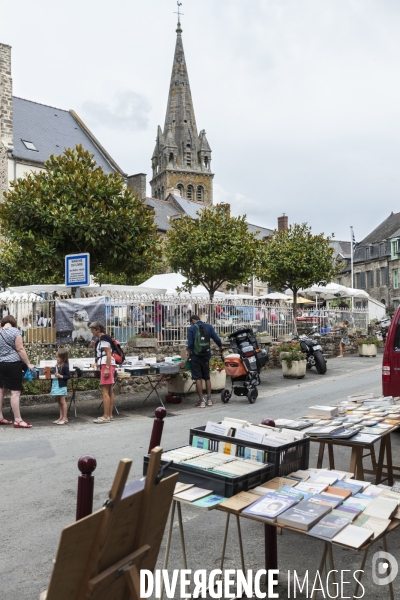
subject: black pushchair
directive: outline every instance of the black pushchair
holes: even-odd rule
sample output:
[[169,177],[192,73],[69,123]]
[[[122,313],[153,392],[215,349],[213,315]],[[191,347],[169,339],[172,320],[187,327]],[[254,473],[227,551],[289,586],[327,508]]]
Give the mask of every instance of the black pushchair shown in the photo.
[[260,369],[268,363],[268,355],[267,351],[263,349],[259,349],[256,337],[252,329],[243,327],[238,329],[229,335],[230,346],[232,350],[232,354],[228,355],[224,360],[226,374],[231,377],[231,389],[224,389],[221,394],[221,399],[223,403],[228,403],[233,393],[237,396],[247,396],[249,403],[254,403],[258,396],[258,391],[257,387],[260,383]]

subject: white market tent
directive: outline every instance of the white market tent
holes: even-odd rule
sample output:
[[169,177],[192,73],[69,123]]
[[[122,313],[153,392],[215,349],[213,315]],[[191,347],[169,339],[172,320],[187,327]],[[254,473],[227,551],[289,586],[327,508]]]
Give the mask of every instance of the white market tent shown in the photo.
[[327,300],[331,300],[339,298],[351,297],[356,298],[362,298],[369,299],[369,294],[365,290],[361,290],[353,288],[349,288],[335,283],[330,283],[325,286],[319,286],[315,285],[305,289],[301,290],[301,292],[310,296],[314,297],[318,296],[320,298]]
[[268,294],[261,296],[260,299],[277,300],[288,301],[289,299],[287,295],[283,293],[277,292],[272,292]]
[[[143,283],[138,286],[140,289],[149,288],[165,288],[165,295],[168,296],[183,296],[181,297],[189,296],[208,297],[210,295],[204,286],[195,286],[190,294],[186,292],[179,293],[176,288],[182,288],[183,284],[186,279],[184,276],[179,273],[166,273],[162,274],[154,275]],[[214,294],[214,298],[219,298],[223,299],[231,297],[230,296],[218,291]]]
[[[152,295],[159,294],[161,295],[167,293],[165,288],[148,287],[144,285],[138,286],[106,285],[101,286],[97,285],[86,286],[81,288],[84,292],[94,293],[97,295],[106,295],[111,292],[116,296],[118,293],[130,295],[141,295],[148,294]],[[56,292],[66,294],[71,294],[71,288],[64,285],[54,285],[50,284],[42,285],[38,285],[10,287],[8,291],[19,294],[30,294],[51,293]]]

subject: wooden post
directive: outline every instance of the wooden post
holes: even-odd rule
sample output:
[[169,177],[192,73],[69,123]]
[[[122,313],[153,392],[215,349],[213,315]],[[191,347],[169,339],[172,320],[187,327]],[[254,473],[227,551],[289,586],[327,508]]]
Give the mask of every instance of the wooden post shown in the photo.
[[264,524],[265,550],[265,568],[267,572],[267,582],[268,580],[268,570],[278,569],[278,561],[277,538],[277,528],[274,526],[268,524]]
[[163,419],[164,419],[167,414],[166,408],[158,407],[155,411],[156,418],[154,421],[153,426],[148,453],[150,453],[156,447],[161,445],[161,440],[164,423]]
[[79,475],[78,480],[77,500],[76,517],[77,521],[91,514],[93,510],[93,502],[94,480],[93,471],[96,469],[97,463],[96,459],[90,455],[83,455],[78,461],[78,467],[81,474]]

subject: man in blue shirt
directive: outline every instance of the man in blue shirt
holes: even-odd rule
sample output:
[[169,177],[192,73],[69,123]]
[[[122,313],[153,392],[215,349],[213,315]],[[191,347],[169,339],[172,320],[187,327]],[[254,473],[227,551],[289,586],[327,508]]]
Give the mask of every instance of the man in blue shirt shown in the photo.
[[[191,372],[192,378],[196,383],[196,388],[199,398],[195,406],[201,408],[213,405],[211,394],[210,370],[209,363],[211,356],[211,351],[204,355],[198,355],[195,351],[195,338],[199,327],[202,326],[208,335],[218,346],[222,355],[223,350],[221,341],[211,324],[203,323],[197,315],[192,315],[190,319],[191,325],[188,330],[188,358],[191,359]],[[203,378],[206,384],[207,402],[203,396],[202,382]]]

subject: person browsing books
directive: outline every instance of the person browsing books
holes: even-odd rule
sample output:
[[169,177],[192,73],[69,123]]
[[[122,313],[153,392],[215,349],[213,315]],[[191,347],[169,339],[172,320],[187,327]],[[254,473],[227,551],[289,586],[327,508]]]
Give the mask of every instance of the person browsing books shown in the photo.
[[[188,357],[191,361],[191,370],[192,380],[195,381],[197,393],[199,398],[195,406],[201,408],[212,405],[209,361],[211,357],[210,341],[211,339],[217,344],[222,355],[222,343],[214,329],[210,324],[202,322],[198,315],[191,315],[190,320],[190,326],[188,330],[188,344],[187,349],[188,353]],[[206,382],[207,402],[203,395],[202,384],[202,380]]]
[[93,335],[97,338],[95,349],[96,360],[100,369],[100,386],[102,394],[103,404],[103,416],[92,421],[97,424],[105,424],[110,423],[113,418],[112,416],[115,399],[113,388],[115,371],[115,360],[112,354],[113,342],[110,336],[106,334],[106,330],[104,324],[99,321],[93,321],[89,326]]

